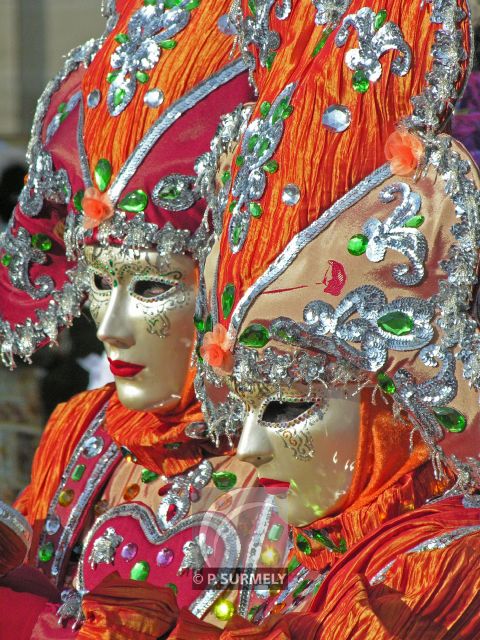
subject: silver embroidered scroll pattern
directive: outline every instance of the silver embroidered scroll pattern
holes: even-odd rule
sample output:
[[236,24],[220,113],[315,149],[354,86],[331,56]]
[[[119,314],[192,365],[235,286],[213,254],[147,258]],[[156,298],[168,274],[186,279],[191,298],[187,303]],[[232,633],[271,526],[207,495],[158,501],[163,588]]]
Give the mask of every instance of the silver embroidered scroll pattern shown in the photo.
[[326,25],[330,27],[335,27],[339,22],[342,16],[349,8],[351,4],[351,0],[312,0],[314,6],[316,10],[315,24],[320,25]]
[[71,188],[67,172],[64,169],[54,170],[52,158],[49,152],[39,146],[32,153],[32,163],[30,166],[27,181],[19,197],[19,202],[22,212],[26,215],[31,217],[39,215],[45,199],[60,204],[64,204],[69,202],[71,195]]
[[399,50],[399,54],[392,62],[391,70],[395,75],[404,76],[410,70],[412,57],[411,48],[406,42],[399,27],[392,22],[387,22],[377,30],[375,25],[376,13],[366,6],[356,13],[346,17],[336,35],[335,42],[338,47],[343,47],[348,40],[350,27],[357,30],[359,47],[351,49],[345,54],[345,61],[348,67],[355,72],[359,71],[364,73],[370,82],[376,82],[382,76],[382,67],[380,61],[381,56],[389,50]]
[[195,177],[181,174],[170,174],[158,182],[155,186],[152,192],[152,200],[158,206],[169,211],[176,212],[189,209],[201,197],[194,187],[195,181]]
[[233,182],[232,195],[235,199],[232,203],[233,209],[228,232],[229,241],[232,252],[236,253],[242,248],[248,233],[251,215],[255,215],[255,208],[261,212],[258,202],[262,197],[265,191],[267,183],[266,173],[269,169],[268,163],[272,158],[279,145],[284,132],[284,121],[291,113],[292,109],[290,101],[296,86],[295,83],[291,83],[282,91],[272,104],[267,114],[252,121],[247,128],[243,138],[240,152],[236,160],[237,164],[241,163],[240,168]]
[[409,286],[417,285],[423,279],[425,272],[424,264],[427,254],[428,246],[424,235],[418,229],[409,227],[405,224],[417,215],[421,207],[421,197],[412,191],[406,183],[396,183],[382,190],[380,194],[380,202],[387,203],[394,201],[398,193],[402,200],[385,222],[372,218],[367,221],[363,228],[364,233],[369,239],[365,256],[372,262],[379,262],[384,259],[387,249],[392,249],[404,255],[409,259],[411,266],[405,265],[396,265],[393,270],[393,276],[398,283]]
[[159,0],[157,4],[144,6],[133,14],[128,26],[127,33],[118,36],[122,41],[111,56],[111,66],[114,70],[109,77],[111,84],[108,92],[107,103],[110,114],[117,117],[130,103],[136,91],[137,82],[144,82],[148,80],[148,71],[154,68],[160,58],[164,46],[172,47],[172,38],[187,26],[190,20],[190,12],[186,7],[191,0],[181,0],[177,5],[170,9],[166,9],[164,0]]
[[39,249],[32,247],[32,239],[30,235],[24,227],[18,227],[16,237],[9,228],[0,238],[0,246],[11,258],[8,268],[9,277],[14,287],[25,292],[32,298],[36,300],[42,299],[49,295],[54,289],[54,283],[51,277],[46,275],[39,276],[35,282],[30,281],[29,269],[31,264],[44,264],[48,261],[45,253]]
[[[413,298],[399,298],[389,303],[381,290],[371,285],[365,285],[348,293],[336,308],[322,301],[312,301],[304,309],[304,323],[299,323],[287,318],[280,318],[273,322],[271,328],[272,337],[281,341],[301,343],[301,346],[315,348],[331,355],[349,360],[357,367],[369,371],[378,371],[386,362],[389,349],[400,351],[416,350],[427,345],[433,337],[433,330],[430,324],[433,313],[433,304],[429,301]],[[389,314],[401,314],[401,317],[410,319],[411,329],[403,335],[396,335],[383,329],[380,325]],[[358,343],[362,346],[357,350],[350,343]]]
[[275,4],[275,13],[277,18],[283,20],[287,18],[291,10],[291,0],[284,0],[280,3],[276,0],[254,0],[249,4],[253,14],[246,17],[241,28],[241,44],[242,52],[249,68],[254,68],[255,64],[253,56],[246,48],[249,44],[253,44],[258,50],[260,63],[264,68],[269,65],[273,55],[280,45],[280,38],[279,33],[270,29],[270,13]]

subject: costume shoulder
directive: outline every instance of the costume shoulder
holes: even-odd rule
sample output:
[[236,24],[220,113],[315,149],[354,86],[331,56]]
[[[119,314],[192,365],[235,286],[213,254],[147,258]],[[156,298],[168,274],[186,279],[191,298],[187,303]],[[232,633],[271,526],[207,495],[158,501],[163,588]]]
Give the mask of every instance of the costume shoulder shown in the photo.
[[67,402],[59,404],[52,414],[47,424],[34,458],[30,484],[19,497],[15,506],[29,521],[31,525],[45,517],[49,503],[60,481],[61,476],[79,440],[94,418],[114,392],[114,385],[110,384],[99,389],[83,392],[75,396]]

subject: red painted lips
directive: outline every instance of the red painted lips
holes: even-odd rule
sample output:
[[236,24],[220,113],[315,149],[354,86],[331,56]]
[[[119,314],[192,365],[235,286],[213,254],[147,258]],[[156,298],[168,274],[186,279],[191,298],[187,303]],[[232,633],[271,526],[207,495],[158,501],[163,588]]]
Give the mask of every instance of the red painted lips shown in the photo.
[[266,478],[259,478],[258,481],[261,486],[263,486],[266,492],[272,495],[277,495],[286,493],[290,487],[290,483],[274,479]]
[[109,358],[108,359],[111,371],[114,376],[119,377],[131,378],[135,376],[139,373],[145,368],[143,365],[139,365],[125,362],[120,360],[113,360]]

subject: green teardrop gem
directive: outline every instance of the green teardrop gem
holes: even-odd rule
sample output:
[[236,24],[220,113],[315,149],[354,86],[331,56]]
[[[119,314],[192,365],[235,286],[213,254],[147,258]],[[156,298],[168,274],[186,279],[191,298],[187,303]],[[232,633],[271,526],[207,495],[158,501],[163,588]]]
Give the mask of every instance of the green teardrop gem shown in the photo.
[[265,140],[264,138],[259,146],[259,147],[257,155],[260,157],[270,148],[271,144],[269,140],[265,138]]
[[237,204],[237,202],[236,201],[232,201],[229,206],[229,211],[232,212],[233,212]]
[[380,371],[377,375],[377,380],[378,384],[383,391],[388,394],[392,394],[396,392],[396,386],[393,380],[386,374]]
[[311,583],[311,580],[305,579],[303,579],[294,590],[292,593],[292,597],[295,598],[299,596]]
[[234,473],[226,471],[217,471],[212,473],[212,479],[215,487],[223,491],[227,491],[233,488],[237,482],[237,477]]
[[159,477],[159,474],[154,472],[147,469],[143,469],[141,475],[141,482],[145,484],[149,484],[155,480]]
[[276,52],[271,52],[267,57],[265,61],[265,66],[268,71],[270,71],[272,67],[277,54]]
[[385,22],[387,17],[387,13],[386,9],[382,9],[376,16],[375,18],[374,25],[375,29],[377,30],[381,28]]
[[241,231],[241,227],[240,225],[236,225],[233,230],[232,237],[232,241],[235,246],[239,244]]
[[270,341],[270,334],[268,330],[264,325],[253,323],[246,328],[239,337],[239,342],[245,346],[253,348],[262,348]]
[[263,165],[263,170],[271,174],[275,173],[278,169],[279,165],[277,161],[273,159],[271,159]]
[[260,106],[260,112],[263,117],[265,117],[269,114],[271,107],[271,103],[267,101],[264,101]]
[[296,544],[299,550],[307,555],[309,555],[312,553],[312,549],[310,543],[306,537],[302,534],[298,534],[296,540]]
[[178,586],[173,583],[167,583],[165,586],[171,589],[175,594],[176,596],[178,593]]
[[109,72],[107,75],[106,79],[107,83],[112,84],[118,76],[119,74],[119,72]]
[[253,202],[249,203],[249,211],[251,215],[255,218],[258,218],[262,216],[263,210],[260,204],[258,203]]
[[377,320],[377,325],[386,332],[398,336],[406,335],[412,332],[414,325],[413,319],[408,315],[400,311],[394,311],[384,315]]
[[205,331],[205,324],[202,318],[198,316],[194,316],[194,323],[195,327],[199,332],[204,333]]
[[40,561],[45,563],[50,561],[54,554],[54,545],[52,542],[48,542],[40,547],[38,553],[38,557]]
[[84,195],[84,190],[80,190],[74,195],[73,199],[73,203],[76,210],[81,213],[83,212],[82,202]]
[[244,165],[245,159],[243,155],[238,155],[235,161],[237,166],[241,167]]
[[73,471],[71,476],[73,481],[80,481],[83,476],[86,469],[86,465],[82,464],[78,464]]
[[148,578],[150,571],[150,566],[148,562],[144,561],[140,561],[135,564],[132,568],[130,574],[130,579],[138,581],[144,581]]
[[1,259],[2,263],[3,266],[7,267],[10,265],[12,258],[13,257],[9,254],[4,254]]
[[208,315],[205,324],[205,331],[207,332],[211,332],[213,329],[213,321],[211,315]]
[[300,562],[296,556],[294,555],[291,559],[287,567],[287,573],[290,574],[297,568],[299,567],[301,563]]
[[149,74],[143,71],[137,71],[135,75],[137,79],[139,82],[144,84],[144,83],[148,82],[149,78]]
[[228,170],[226,170],[222,175],[221,179],[222,185],[225,185],[231,178],[231,172]]
[[327,41],[329,36],[332,32],[332,29],[328,28],[323,33],[321,38],[318,43],[315,47],[312,53],[312,58],[316,56],[324,47]]
[[163,49],[167,50],[171,50],[173,49],[177,46],[177,42],[175,40],[171,39],[166,39],[168,40],[160,41],[159,46]]
[[272,119],[272,123],[274,124],[281,119],[286,119],[290,116],[293,111],[293,107],[289,104],[288,100],[284,98],[279,103],[276,107],[273,114]]
[[364,254],[367,248],[368,244],[368,237],[363,234],[357,234],[352,236],[349,241],[347,247],[348,252],[352,255],[357,256]]
[[221,302],[222,306],[222,310],[224,318],[227,319],[230,314],[233,307],[235,295],[235,288],[233,284],[230,283],[226,285],[222,294]]
[[51,239],[47,235],[38,233],[40,234],[34,234],[31,239],[31,243],[33,247],[42,251],[47,252],[52,249],[53,243]]
[[112,167],[110,163],[107,159],[103,158],[97,162],[94,173],[95,181],[99,190],[103,192],[107,189],[109,183],[112,175]]
[[352,79],[352,83],[353,89],[359,93],[365,93],[368,91],[370,84],[365,72],[359,70],[354,73]]
[[114,106],[117,107],[122,103],[125,97],[126,93],[126,91],[122,88],[118,87],[115,91],[114,96],[113,103],[114,101]]
[[248,0],[248,7],[253,16],[256,16],[257,11],[256,6],[256,1],[254,0]]
[[196,8],[200,5],[200,0],[192,0],[185,6],[185,10],[190,11]]
[[136,213],[144,211],[148,203],[148,195],[142,190],[138,189],[127,194],[119,203],[118,207],[124,211]]
[[404,224],[405,227],[410,228],[419,228],[423,223],[425,219],[424,216],[420,215],[415,215],[408,219]]
[[450,407],[434,407],[433,411],[439,423],[451,433],[460,433],[464,431],[467,425],[467,422],[465,416],[456,410]]
[[260,607],[260,605],[255,605],[248,611],[247,618],[250,622],[254,620],[253,619],[256,613]]
[[61,114],[65,112],[67,107],[67,103],[63,102],[62,103],[61,102],[57,108],[57,112]]
[[114,39],[120,44],[124,44],[129,41],[129,37],[127,34],[123,33],[120,33],[116,35]]

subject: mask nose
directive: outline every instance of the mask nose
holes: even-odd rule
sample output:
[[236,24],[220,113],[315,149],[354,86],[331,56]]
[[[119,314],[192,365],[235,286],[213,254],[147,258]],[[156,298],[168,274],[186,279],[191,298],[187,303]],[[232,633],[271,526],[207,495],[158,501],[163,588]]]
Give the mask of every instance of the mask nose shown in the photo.
[[266,429],[259,425],[256,414],[252,411],[248,413],[244,423],[240,440],[237,449],[237,457],[241,460],[249,463],[257,467],[264,465],[272,460],[274,451]]
[[119,286],[113,290],[104,316],[98,328],[97,335],[99,340],[113,347],[121,349],[127,349],[131,347],[135,344],[135,340],[128,313],[128,294],[122,294]]

